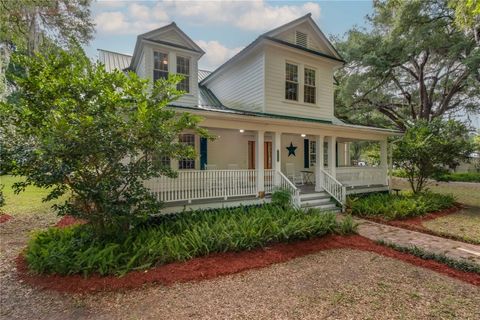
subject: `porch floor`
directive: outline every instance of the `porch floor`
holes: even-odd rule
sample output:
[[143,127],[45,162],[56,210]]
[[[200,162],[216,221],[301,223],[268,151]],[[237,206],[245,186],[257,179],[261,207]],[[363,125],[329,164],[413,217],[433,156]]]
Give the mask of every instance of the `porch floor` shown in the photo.
[[200,210],[233,207],[237,207],[241,205],[256,205],[265,203],[271,201],[268,194],[263,200],[255,196],[249,196],[229,197],[228,199],[220,198],[212,198],[192,200],[190,203],[187,201],[182,201],[168,202],[164,204],[164,207],[161,211],[162,214],[166,214],[185,211],[194,210]]

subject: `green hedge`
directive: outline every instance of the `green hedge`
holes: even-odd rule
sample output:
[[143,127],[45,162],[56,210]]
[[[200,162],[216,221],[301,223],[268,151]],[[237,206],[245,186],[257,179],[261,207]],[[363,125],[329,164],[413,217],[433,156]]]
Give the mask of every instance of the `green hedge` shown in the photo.
[[96,239],[88,225],[76,226],[63,229],[53,228],[37,233],[31,238],[25,254],[26,260],[31,270],[38,273],[79,274],[87,275],[93,273],[121,275],[131,270],[147,268],[176,261],[182,261],[216,252],[248,250],[276,242],[290,241],[315,237],[333,233],[351,233],[355,227],[350,217],[338,223],[334,213],[320,213],[316,210],[303,211],[291,208],[284,208],[274,205],[266,205],[258,207],[247,207],[182,213],[178,215],[161,217],[147,225],[131,231],[125,236],[114,240]]
[[446,173],[440,175],[434,178],[438,181],[446,181],[471,182],[480,182],[480,173]]
[[349,197],[347,205],[353,215],[364,217],[379,217],[388,220],[392,220],[424,215],[429,212],[445,209],[453,206],[455,201],[454,195],[447,195],[428,192],[418,194],[404,193],[398,195],[392,194],[373,194],[362,197]]

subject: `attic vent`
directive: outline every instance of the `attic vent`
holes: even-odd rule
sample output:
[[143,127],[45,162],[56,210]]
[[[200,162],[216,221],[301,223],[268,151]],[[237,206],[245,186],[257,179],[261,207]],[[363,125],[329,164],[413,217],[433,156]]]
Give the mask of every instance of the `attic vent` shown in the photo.
[[303,47],[307,47],[308,41],[307,34],[302,32],[296,31],[296,45],[302,46]]

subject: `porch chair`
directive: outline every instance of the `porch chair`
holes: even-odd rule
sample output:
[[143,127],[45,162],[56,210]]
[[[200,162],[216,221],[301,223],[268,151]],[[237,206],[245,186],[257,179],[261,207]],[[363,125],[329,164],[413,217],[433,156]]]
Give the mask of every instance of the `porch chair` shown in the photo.
[[294,163],[286,163],[286,177],[290,180],[295,184],[304,185],[303,176],[301,173],[298,173],[296,172]]

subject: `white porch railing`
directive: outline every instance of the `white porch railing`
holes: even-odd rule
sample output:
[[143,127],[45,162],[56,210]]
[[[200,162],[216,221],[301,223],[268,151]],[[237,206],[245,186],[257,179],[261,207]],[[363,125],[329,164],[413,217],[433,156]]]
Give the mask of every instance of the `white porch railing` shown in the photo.
[[290,191],[292,195],[293,199],[293,204],[298,207],[300,207],[300,190],[296,187],[294,183],[287,178],[282,172],[277,172],[278,186],[279,187]]
[[198,170],[178,171],[178,178],[171,178],[164,176],[148,180],[144,182],[145,187],[149,188],[158,200],[166,202],[179,201],[188,201],[201,199],[218,198],[225,198],[237,196],[253,196],[257,195],[256,179],[256,170],[245,169],[243,170]]
[[384,167],[337,167],[336,170],[336,179],[345,185],[350,186],[380,185],[385,185],[387,177],[387,169]]
[[321,186],[324,190],[334,198],[344,207],[346,203],[346,187],[340,182],[327,172],[327,171],[320,169],[322,185]]
[[272,193],[272,190],[273,192],[275,186],[274,175],[274,170],[272,169],[265,169],[264,172],[264,187],[265,193]]

